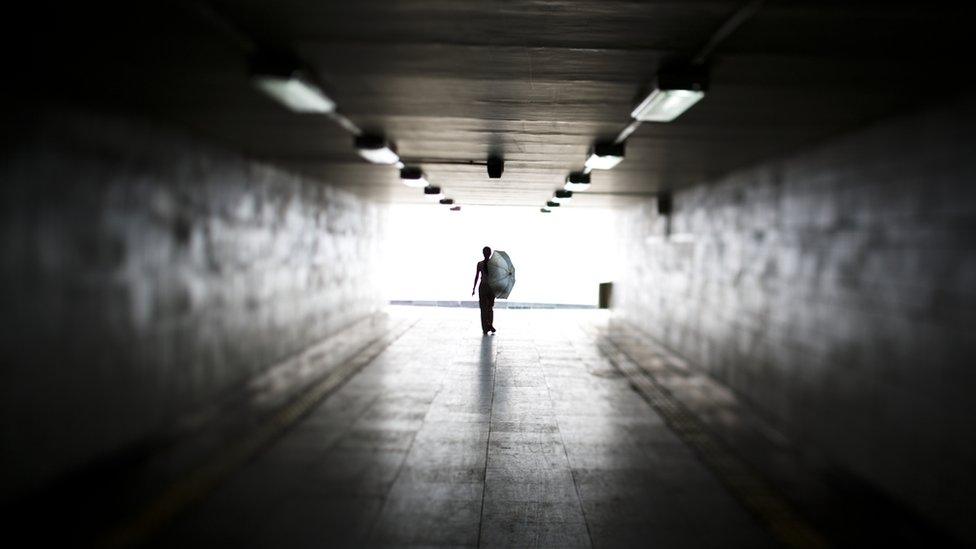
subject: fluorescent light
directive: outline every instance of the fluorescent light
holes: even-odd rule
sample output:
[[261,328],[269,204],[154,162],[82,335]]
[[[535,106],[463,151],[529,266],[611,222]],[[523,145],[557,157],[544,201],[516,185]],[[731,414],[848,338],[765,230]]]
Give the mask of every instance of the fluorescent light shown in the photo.
[[655,87],[651,92],[631,113],[632,118],[641,121],[666,122],[672,121],[704,97],[707,84],[705,72],[699,71],[687,70],[683,72],[668,72],[660,73],[657,77]]
[[624,159],[624,143],[601,142],[596,144],[593,148],[590,155],[584,165],[591,170],[595,169],[606,170],[612,169]]
[[590,185],[590,174],[581,172],[572,172],[567,176],[564,189],[570,191],[584,191],[588,189]]
[[454,200],[450,198],[443,198],[439,200],[439,203],[443,205],[452,205],[454,204]]
[[641,121],[670,122],[704,97],[704,92],[689,90],[654,90],[632,113],[633,118]]
[[355,138],[355,145],[359,153],[363,158],[371,163],[389,165],[399,163],[399,158],[392,143],[387,142],[384,138],[372,135],[362,135]]
[[251,79],[254,86],[292,111],[302,113],[329,113],[335,111],[336,105],[319,87],[300,61],[293,56],[271,55],[265,52],[253,56],[250,60]]
[[572,200],[573,192],[566,190],[557,190],[554,194],[553,201],[562,204],[567,204]]
[[556,201],[550,200],[546,202],[546,207],[552,208],[561,206],[560,205],[560,203]]
[[436,202],[444,197],[439,186],[428,185],[428,186],[424,188],[424,193],[425,197]]
[[416,188],[423,188],[429,185],[429,182],[426,178],[424,173],[419,168],[413,167],[405,167],[400,170],[400,179],[406,186]]
[[282,78],[271,76],[254,76],[253,81],[255,86],[294,112],[305,113],[329,113],[335,110],[335,103],[313,84],[300,77]]

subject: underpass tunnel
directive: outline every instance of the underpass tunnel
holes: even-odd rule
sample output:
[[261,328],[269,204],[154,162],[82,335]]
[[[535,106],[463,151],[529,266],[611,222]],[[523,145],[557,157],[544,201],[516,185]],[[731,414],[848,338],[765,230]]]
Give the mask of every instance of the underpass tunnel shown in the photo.
[[[702,1],[671,3],[618,1],[322,2],[292,0],[33,6],[11,11],[0,179],[2,260],[2,498],[5,529],[18,545],[322,547],[403,546],[706,547],[965,546],[974,544],[976,346],[967,332],[976,320],[976,102],[966,60],[972,11],[949,4]],[[511,257],[516,285],[493,305],[496,333],[483,333],[474,278],[484,245]]]

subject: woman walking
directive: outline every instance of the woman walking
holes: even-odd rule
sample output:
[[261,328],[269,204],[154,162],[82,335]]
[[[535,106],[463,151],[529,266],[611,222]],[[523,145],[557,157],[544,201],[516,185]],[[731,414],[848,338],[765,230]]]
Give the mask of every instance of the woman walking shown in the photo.
[[[485,280],[485,276],[487,267],[487,263],[492,253],[491,248],[486,246],[483,249],[484,260],[477,263],[472,295],[474,295],[477,286],[479,297],[479,303],[481,314],[481,323],[484,336],[493,333],[497,332],[493,326],[493,308],[495,297],[494,291],[489,286]],[[482,282],[479,287],[479,277]]]

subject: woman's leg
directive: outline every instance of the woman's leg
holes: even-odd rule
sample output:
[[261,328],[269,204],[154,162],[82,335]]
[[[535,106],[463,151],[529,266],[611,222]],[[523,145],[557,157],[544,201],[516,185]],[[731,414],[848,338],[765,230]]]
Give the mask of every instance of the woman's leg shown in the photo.
[[487,334],[492,329],[491,325],[492,321],[493,293],[487,292],[479,288],[479,304],[481,316],[481,324],[483,333]]
[[487,319],[488,331],[494,332],[495,330],[493,326],[493,308],[495,297],[494,295],[490,295],[487,311]]

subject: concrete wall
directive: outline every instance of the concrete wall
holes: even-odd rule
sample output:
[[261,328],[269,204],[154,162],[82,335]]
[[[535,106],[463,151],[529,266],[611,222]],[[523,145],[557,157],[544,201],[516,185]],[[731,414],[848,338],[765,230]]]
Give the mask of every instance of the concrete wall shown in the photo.
[[213,400],[277,361],[377,310],[383,305],[374,282],[382,221],[379,210],[347,193],[223,151],[180,134],[106,116],[58,112],[27,121],[12,148],[4,152],[0,174],[2,201],[0,232],[3,295],[0,334],[4,358],[0,402],[3,456],[0,468],[5,497],[32,487],[65,471],[126,447],[185,413]]
[[976,317],[976,104],[965,102],[925,113],[902,116],[836,139],[799,155],[737,172],[719,181],[676,193],[670,231],[651,200],[625,211],[620,224],[626,274],[615,290],[616,312],[733,388],[799,443],[825,451],[829,458],[971,540],[975,538],[968,515],[976,485],[976,339],[971,333]]

